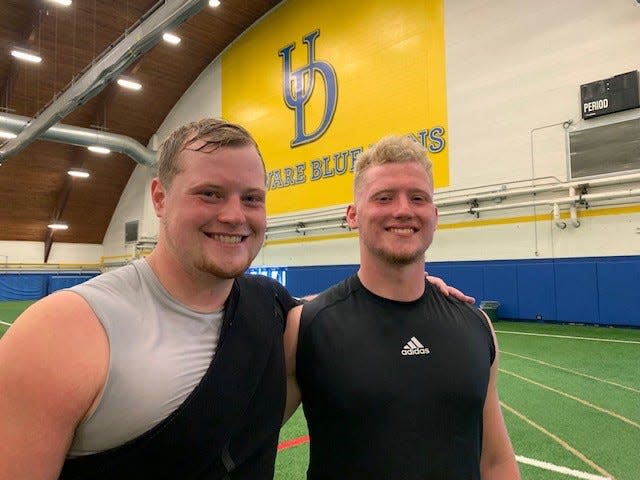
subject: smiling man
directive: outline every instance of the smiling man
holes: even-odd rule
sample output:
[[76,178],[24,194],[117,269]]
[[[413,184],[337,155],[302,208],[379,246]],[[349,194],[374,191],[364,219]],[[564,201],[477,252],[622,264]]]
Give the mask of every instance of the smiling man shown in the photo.
[[393,136],[384,138],[358,157],[354,182],[355,202],[347,208],[346,216],[350,228],[358,229],[361,263],[357,274],[327,290],[310,302],[290,311],[285,337],[289,392],[287,415],[293,413],[301,398],[311,438],[308,478],[314,480],[345,478],[352,480],[398,479],[409,480],[514,480],[520,476],[502,416],[496,388],[497,352],[495,335],[488,318],[474,307],[442,295],[423,279],[425,253],[431,243],[437,223],[437,210],[434,204],[431,167],[424,148],[409,137]]
[[178,129],[161,145],[157,178],[151,182],[152,199],[160,224],[157,246],[150,256],[38,301],[19,318],[0,342],[0,410],[0,479],[200,479],[272,479],[278,435],[285,406],[286,384],[283,346],[284,318],[296,302],[279,283],[265,277],[242,275],[260,250],[266,230],[264,165],[255,141],[243,127],[210,118]]

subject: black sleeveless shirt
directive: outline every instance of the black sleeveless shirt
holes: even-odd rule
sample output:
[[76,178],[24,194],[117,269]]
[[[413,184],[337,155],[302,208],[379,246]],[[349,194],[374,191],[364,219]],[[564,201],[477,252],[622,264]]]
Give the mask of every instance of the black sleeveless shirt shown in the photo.
[[300,325],[296,370],[311,439],[308,479],[334,479],[471,480],[480,478],[479,465],[482,443],[482,415],[491,365],[495,357],[495,345],[486,319],[476,308],[444,296],[427,282],[422,298],[412,302],[398,302],[382,298],[367,290],[356,275],[331,288],[304,306]]

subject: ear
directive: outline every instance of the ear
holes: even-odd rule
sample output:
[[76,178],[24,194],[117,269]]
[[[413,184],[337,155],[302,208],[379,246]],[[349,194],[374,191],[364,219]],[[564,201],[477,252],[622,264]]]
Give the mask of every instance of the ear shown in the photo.
[[151,198],[154,208],[157,217],[161,218],[164,214],[164,212],[166,193],[164,187],[156,176],[151,182]]
[[352,229],[356,229],[358,228],[356,207],[354,204],[350,204],[347,208],[346,215],[346,219],[348,226]]

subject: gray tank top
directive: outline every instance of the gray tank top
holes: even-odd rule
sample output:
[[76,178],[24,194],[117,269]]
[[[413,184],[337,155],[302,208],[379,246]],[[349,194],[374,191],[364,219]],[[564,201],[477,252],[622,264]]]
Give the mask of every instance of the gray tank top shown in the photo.
[[217,347],[223,316],[223,310],[207,313],[196,312],[172,298],[161,284],[146,260],[137,260],[129,265],[103,274],[70,290],[80,295],[87,301],[104,327],[109,341],[110,355],[108,374],[104,390],[96,410],[78,426],[68,456],[74,457],[96,453],[118,446],[140,435],[156,425],[177,409],[202,379]]

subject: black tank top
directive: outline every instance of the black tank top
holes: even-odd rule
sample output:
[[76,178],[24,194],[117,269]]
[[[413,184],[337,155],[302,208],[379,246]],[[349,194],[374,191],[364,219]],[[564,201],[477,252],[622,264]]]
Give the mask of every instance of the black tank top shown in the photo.
[[480,478],[479,465],[482,443],[482,415],[491,365],[495,357],[495,346],[485,317],[475,308],[442,295],[427,282],[422,298],[412,302],[398,302],[382,298],[368,291],[355,276],[331,288],[304,306],[301,319],[296,369],[311,440],[308,479],[334,479],[471,480]]

